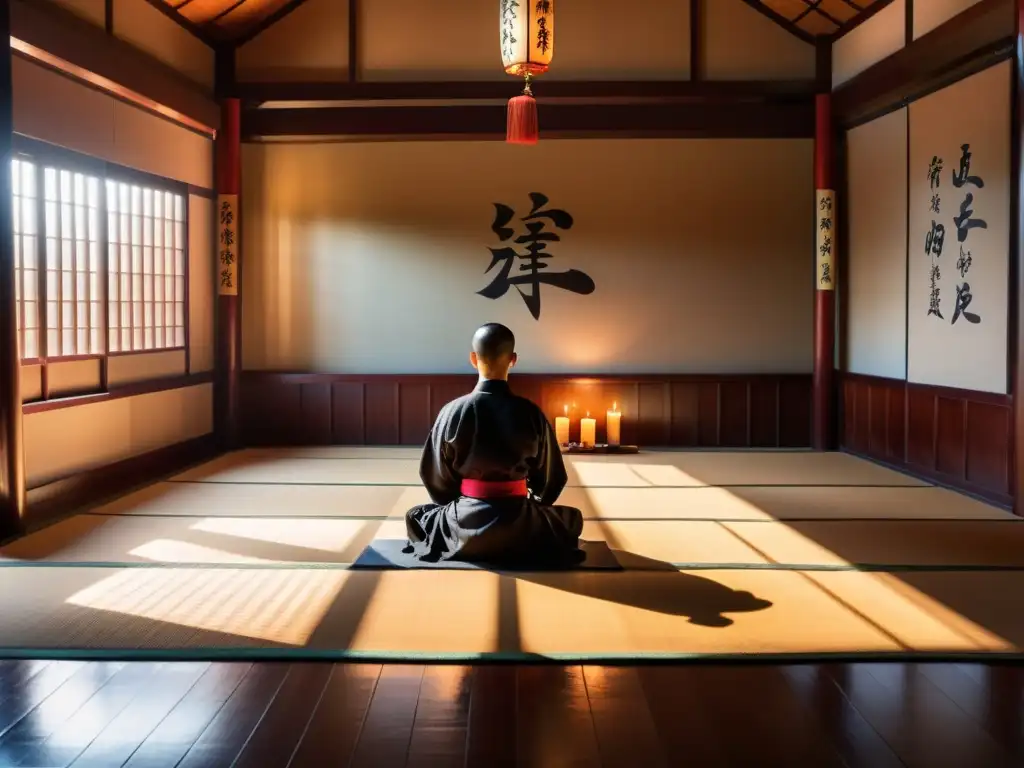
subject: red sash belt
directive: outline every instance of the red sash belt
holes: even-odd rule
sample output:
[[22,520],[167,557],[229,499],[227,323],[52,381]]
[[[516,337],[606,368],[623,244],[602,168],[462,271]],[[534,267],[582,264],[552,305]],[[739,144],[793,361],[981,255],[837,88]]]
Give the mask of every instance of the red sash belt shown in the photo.
[[463,496],[480,499],[508,498],[513,497],[525,497],[529,494],[526,479],[510,481],[486,481],[471,479],[462,479],[461,484],[461,492]]

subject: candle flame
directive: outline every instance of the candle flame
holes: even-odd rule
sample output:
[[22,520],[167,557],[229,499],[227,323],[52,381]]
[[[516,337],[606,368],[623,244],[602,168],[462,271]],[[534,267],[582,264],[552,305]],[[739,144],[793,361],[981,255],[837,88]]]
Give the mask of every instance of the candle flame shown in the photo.
[[568,412],[568,405],[565,405],[564,408],[564,412],[566,416]]
[[613,403],[613,411],[617,411],[617,401]]
[[587,411],[586,416],[588,418],[590,417],[590,413],[591,412]]

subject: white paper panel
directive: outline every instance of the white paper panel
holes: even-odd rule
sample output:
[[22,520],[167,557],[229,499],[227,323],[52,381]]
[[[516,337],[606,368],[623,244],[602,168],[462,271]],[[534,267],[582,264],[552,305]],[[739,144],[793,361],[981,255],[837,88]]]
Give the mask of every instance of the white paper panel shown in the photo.
[[906,376],[907,137],[907,109],[902,109],[847,132],[848,224],[848,253],[839,256],[846,261],[848,370],[854,373],[900,379]]

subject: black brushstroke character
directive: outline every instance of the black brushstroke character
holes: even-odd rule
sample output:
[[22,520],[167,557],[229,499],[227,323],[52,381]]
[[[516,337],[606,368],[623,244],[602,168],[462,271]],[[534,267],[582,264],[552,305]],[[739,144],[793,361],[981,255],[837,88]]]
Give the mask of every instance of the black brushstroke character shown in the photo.
[[832,227],[832,219],[829,217],[824,217],[820,219],[819,229],[822,231],[830,231]]
[[966,274],[969,270],[972,263],[972,258],[970,250],[965,252],[963,246],[960,246],[960,253],[956,265],[957,270],[959,271],[962,278],[966,276]]
[[[489,299],[498,299],[506,294],[510,286],[515,286],[535,320],[540,320],[540,286],[544,284],[582,295],[594,293],[595,284],[591,277],[581,271],[574,269],[556,273],[545,272],[549,265],[543,260],[552,258],[553,254],[545,252],[548,243],[561,241],[559,233],[544,231],[548,221],[557,229],[568,230],[573,226],[573,218],[567,211],[554,208],[543,208],[550,202],[544,194],[530,193],[533,206],[529,214],[519,219],[526,223],[527,233],[519,236],[512,242],[526,245],[526,254],[517,252],[514,247],[490,248],[492,259],[486,273],[502,262],[502,267],[488,286],[477,293]],[[495,218],[491,228],[502,242],[509,241],[516,233],[509,225],[515,216],[514,208],[495,202]],[[509,276],[515,259],[521,260],[518,276]],[[523,286],[532,286],[531,293],[524,292]]]
[[930,255],[941,256],[944,244],[945,228],[943,224],[939,224],[932,220],[931,230],[926,234],[925,245],[925,251],[926,255]]
[[537,48],[543,53],[547,53],[551,46],[551,32],[547,25],[547,18],[542,16],[537,19]]
[[515,0],[501,0],[502,37],[501,40],[503,55],[506,58],[510,58],[513,53],[512,47],[517,41],[514,35],[514,21],[517,17],[516,9],[519,8],[519,3]]
[[822,257],[826,257],[831,254],[832,248],[832,242],[830,237],[825,237],[822,243],[819,247],[819,251]]
[[973,203],[973,194],[968,192],[960,207],[960,215],[954,218],[954,223],[957,229],[957,234],[958,242],[963,243],[967,238],[969,231],[974,228],[987,229],[987,222],[979,218],[972,218],[974,212],[971,206]]
[[550,14],[551,10],[551,4],[550,0],[537,0],[535,7],[535,13],[538,15],[546,15]]
[[234,220],[234,215],[230,205],[227,201],[221,203],[220,220],[221,225],[231,226]]
[[955,188],[959,188],[967,184],[980,188],[984,188],[984,182],[981,177],[969,175],[971,155],[970,148],[970,143],[961,145],[962,152],[959,172],[953,170],[952,177],[952,182]]
[[937,284],[938,280],[942,277],[938,265],[932,265],[930,272],[930,280],[931,288],[929,304],[929,308],[927,314],[929,316],[933,315],[941,319],[945,319],[941,313],[940,302],[940,289]]
[[937,214],[941,213],[940,208],[940,196],[936,194],[931,196],[930,211]]
[[930,188],[934,189],[940,187],[940,175],[943,168],[943,159],[934,155],[930,162],[928,172],[928,176],[930,183]]
[[951,321],[951,325],[955,323],[961,315],[969,322],[973,324],[977,324],[981,322],[980,316],[974,313],[968,312],[967,308],[970,304],[973,298],[970,289],[969,283],[965,282],[956,288],[957,293],[955,313]]
[[829,265],[827,262],[822,264],[820,283],[822,285],[831,285],[832,283],[830,264]]

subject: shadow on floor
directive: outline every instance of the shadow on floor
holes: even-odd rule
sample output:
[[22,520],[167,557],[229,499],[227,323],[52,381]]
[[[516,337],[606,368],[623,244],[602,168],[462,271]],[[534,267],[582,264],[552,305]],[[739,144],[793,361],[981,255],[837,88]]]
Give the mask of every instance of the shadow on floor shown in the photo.
[[624,571],[555,571],[513,574],[516,579],[579,595],[665,614],[689,617],[690,624],[709,627],[728,627],[735,621],[723,614],[761,611],[772,607],[772,602],[757,597],[750,592],[734,590],[710,578],[680,572],[670,564],[618,549],[615,554]]

